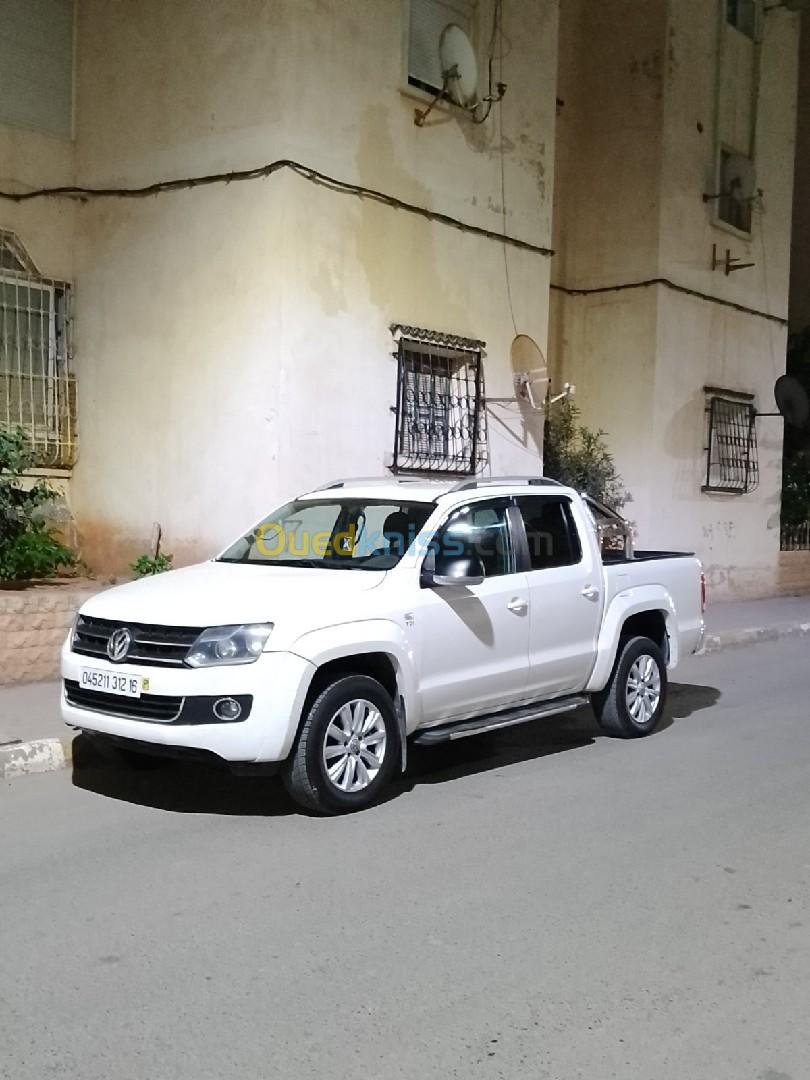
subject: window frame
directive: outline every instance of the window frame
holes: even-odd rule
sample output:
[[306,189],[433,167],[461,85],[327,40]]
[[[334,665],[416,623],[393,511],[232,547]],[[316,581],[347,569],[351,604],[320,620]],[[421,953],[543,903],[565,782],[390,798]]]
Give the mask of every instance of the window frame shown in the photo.
[[[404,97],[411,98],[424,104],[433,103],[434,109],[450,113],[456,113],[461,117],[469,117],[469,112],[442,94],[437,98],[440,88],[433,91],[425,90],[422,85],[410,83],[410,40],[411,18],[411,0],[401,0],[401,55],[399,92]],[[479,54],[482,0],[470,0],[472,11],[471,15],[470,38],[477,56]]]
[[468,501],[450,508],[434,529],[427,545],[428,549],[418,568],[421,588],[433,587],[425,576],[434,572],[436,552],[442,535],[453,518],[465,512],[483,508],[504,509],[509,547],[509,570],[505,573],[485,577],[485,582],[507,578],[523,572],[521,565],[523,558],[521,542],[525,543],[525,536],[521,537],[516,528],[515,508],[513,496],[499,496]]
[[[393,451],[390,468],[394,474],[415,474],[439,476],[475,476],[488,461],[488,433],[485,386],[485,341],[398,324],[391,327],[396,343],[397,378]],[[445,423],[439,444],[433,441],[436,431],[428,431],[426,445],[419,446],[420,433],[416,427],[419,405],[414,396],[414,385],[420,393],[415,375],[432,381],[430,391],[432,398],[429,408],[441,414]],[[436,379],[446,380],[445,398],[441,401],[435,393]],[[417,371],[417,363],[427,365],[428,371]],[[438,369],[446,365],[447,373]]]
[[[0,284],[15,290],[14,301],[0,300],[15,316],[15,337],[8,336],[4,316],[0,311],[0,334],[8,348],[0,359],[0,425],[12,429],[21,427],[32,442],[36,467],[73,468],[77,454],[76,380],[73,368],[72,329],[72,291],[69,283],[43,276],[15,233],[0,228],[0,247],[8,251],[19,267],[0,269]],[[29,323],[36,310],[29,306],[32,291],[47,297],[47,336],[41,338],[39,351],[35,354],[21,347],[19,313],[23,310]],[[19,300],[28,291],[29,303],[22,307]]]
[[[723,17],[725,25],[735,30],[750,40],[756,42],[758,37],[760,10],[760,6],[756,0],[723,0]],[[744,27],[743,22],[738,16],[744,5],[748,8],[750,15],[750,31]],[[731,12],[732,6],[737,15],[733,18]]]
[[719,194],[714,201],[713,224],[717,227],[731,233],[739,238],[750,241],[753,233],[753,206],[751,201],[747,202],[748,225],[747,229],[733,222],[722,216],[724,206],[732,202],[732,196],[722,194],[724,175],[724,163],[726,158],[733,156],[746,157],[754,166],[754,157],[748,152],[739,151],[724,143],[720,143],[717,150],[716,163],[716,190]]
[[[569,496],[553,494],[529,494],[513,495],[512,502],[518,524],[516,526],[521,538],[520,548],[523,573],[546,573],[553,570],[562,570],[572,567],[581,567],[586,560],[586,552],[573,510],[572,500]],[[528,500],[550,504],[557,504],[561,506],[569,537],[572,553],[579,553],[575,561],[544,567],[532,567],[531,554],[528,532],[520,503]]]
[[[704,450],[706,457],[706,469],[703,483],[701,487],[701,492],[739,496],[749,494],[758,488],[759,481],[758,444],[754,395],[744,392],[704,386],[706,423],[706,433]],[[737,459],[731,454],[723,452],[725,448],[738,446],[741,431],[744,424],[748,424],[744,456],[740,447],[740,455]],[[734,478],[735,470],[742,472],[741,482]],[[735,408],[738,414],[737,418],[730,415]],[[728,416],[722,417],[723,409],[717,406],[723,406]],[[720,474],[719,482],[716,478],[718,470]],[[724,421],[727,427],[720,427]]]

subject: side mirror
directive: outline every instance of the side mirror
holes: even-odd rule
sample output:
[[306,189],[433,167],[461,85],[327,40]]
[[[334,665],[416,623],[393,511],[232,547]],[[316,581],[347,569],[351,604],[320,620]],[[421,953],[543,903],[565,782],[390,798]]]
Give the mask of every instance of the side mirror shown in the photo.
[[435,558],[435,564],[430,583],[435,586],[463,586],[467,587],[481,584],[485,578],[484,566],[479,556],[473,550],[460,555],[449,555],[437,554]]

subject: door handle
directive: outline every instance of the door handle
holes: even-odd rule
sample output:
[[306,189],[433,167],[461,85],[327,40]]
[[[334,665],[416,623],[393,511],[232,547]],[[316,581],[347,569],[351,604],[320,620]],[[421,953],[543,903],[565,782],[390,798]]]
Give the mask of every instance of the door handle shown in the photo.
[[524,599],[520,597],[514,597],[508,602],[507,607],[510,612],[521,615],[526,613],[528,609],[528,602]]
[[582,596],[590,600],[597,600],[600,595],[599,589],[589,584],[580,591]]

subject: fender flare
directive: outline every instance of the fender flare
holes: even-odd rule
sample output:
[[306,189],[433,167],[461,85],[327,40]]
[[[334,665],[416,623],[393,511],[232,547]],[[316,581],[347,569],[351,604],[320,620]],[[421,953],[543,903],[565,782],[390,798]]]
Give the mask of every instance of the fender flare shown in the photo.
[[603,689],[607,683],[615,660],[623,625],[630,616],[650,612],[660,612],[664,617],[669,646],[668,666],[675,666],[680,658],[675,606],[670,593],[661,585],[645,585],[625,590],[611,601],[604,615],[596,649],[596,660],[585,692],[594,692]]
[[[397,689],[394,707],[399,729],[403,773],[406,766],[408,732],[418,726],[420,709],[413,649],[402,627],[392,621],[383,619],[371,619],[332,626],[305,633],[293,645],[291,651],[313,664],[310,682],[316,675],[319,668],[330,662],[364,654],[383,653],[391,660],[396,677]],[[298,716],[296,730],[302,720]]]

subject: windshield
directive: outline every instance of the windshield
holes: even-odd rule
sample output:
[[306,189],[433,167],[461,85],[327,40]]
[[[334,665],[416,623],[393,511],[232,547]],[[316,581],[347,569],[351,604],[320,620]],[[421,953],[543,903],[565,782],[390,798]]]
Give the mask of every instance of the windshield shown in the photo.
[[331,498],[323,501],[295,500],[280,508],[225,551],[218,561],[224,562],[334,569],[388,570],[397,564],[427,520],[435,505],[428,503],[393,502],[389,500]]

